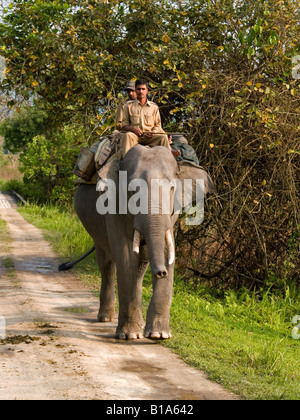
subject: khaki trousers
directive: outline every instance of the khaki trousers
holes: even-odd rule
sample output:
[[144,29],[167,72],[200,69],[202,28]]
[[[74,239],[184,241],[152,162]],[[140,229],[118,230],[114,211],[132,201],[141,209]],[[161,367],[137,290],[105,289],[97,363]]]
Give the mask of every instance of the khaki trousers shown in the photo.
[[138,144],[147,145],[151,147],[158,146],[164,146],[170,149],[169,141],[168,140],[168,136],[163,134],[154,134],[151,138],[143,137],[139,137],[133,133],[131,132],[126,132],[128,133],[123,133],[121,136],[121,151],[120,149],[121,154],[120,158],[123,158],[128,151],[133,147]]

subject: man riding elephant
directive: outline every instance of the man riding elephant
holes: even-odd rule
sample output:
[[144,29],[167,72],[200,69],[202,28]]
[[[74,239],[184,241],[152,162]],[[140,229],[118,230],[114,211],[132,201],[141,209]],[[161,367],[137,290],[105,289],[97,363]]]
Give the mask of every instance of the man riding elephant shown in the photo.
[[124,90],[127,94],[128,97],[119,104],[117,108],[115,120],[115,126],[116,130],[121,130],[122,126],[123,114],[125,104],[129,101],[134,101],[137,97],[135,89],[135,81],[129,81],[126,85],[124,89]]
[[147,81],[141,79],[136,81],[136,90],[137,98],[134,100],[129,102],[124,106],[122,126],[121,130],[125,132],[122,136],[121,144],[122,156],[120,157],[124,157],[128,150],[139,143],[143,145],[154,146],[166,146],[170,151],[170,148],[167,134],[165,134],[161,126],[161,119],[159,110],[157,104],[148,100],[147,96],[148,90],[148,85]]

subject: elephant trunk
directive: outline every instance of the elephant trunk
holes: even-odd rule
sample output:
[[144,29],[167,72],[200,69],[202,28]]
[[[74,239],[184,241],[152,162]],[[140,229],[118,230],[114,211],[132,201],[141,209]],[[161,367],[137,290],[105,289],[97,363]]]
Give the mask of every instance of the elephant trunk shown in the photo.
[[145,237],[146,241],[148,252],[152,273],[157,279],[164,278],[168,277],[168,272],[166,267],[165,254],[165,250],[166,244],[164,236],[149,235],[149,238]]
[[139,249],[142,233],[147,245],[149,258],[153,275],[158,279],[167,277],[168,273],[167,266],[173,265],[175,258],[175,251],[171,228],[162,224],[157,225],[149,224],[146,229],[144,225],[139,225],[138,222],[134,232],[133,245],[133,251],[137,254],[139,253]]

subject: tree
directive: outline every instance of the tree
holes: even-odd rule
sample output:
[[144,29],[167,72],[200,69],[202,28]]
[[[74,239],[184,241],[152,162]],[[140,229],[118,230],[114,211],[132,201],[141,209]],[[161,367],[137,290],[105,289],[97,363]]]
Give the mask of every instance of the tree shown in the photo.
[[28,106],[21,108],[18,112],[14,112],[12,116],[5,119],[0,126],[0,133],[5,139],[4,148],[8,149],[13,153],[18,153],[26,150],[28,144],[35,136],[43,134],[47,132],[47,127],[49,118],[46,112],[42,111],[36,107]]
[[[185,0],[179,1],[160,0],[89,1],[83,0],[24,1],[14,0],[4,13],[0,28],[0,45],[8,65],[7,76],[2,85],[3,92],[13,92],[25,98],[33,98],[39,102],[39,109],[49,116],[47,127],[50,133],[57,133],[67,124],[83,129],[82,141],[90,144],[102,134],[112,131],[114,114],[126,81],[136,77],[144,77],[149,80],[153,99],[160,105],[164,128],[190,132],[189,140],[196,148],[201,162],[209,171],[216,184],[217,194],[211,202],[205,223],[196,229],[188,229],[179,225],[178,240],[185,256],[179,263],[186,268],[186,254],[190,255],[189,263],[190,273],[215,284],[233,282],[237,285],[255,286],[264,282],[270,274],[283,278],[299,278],[299,196],[300,112],[299,81],[295,79],[295,57],[300,55],[300,12],[297,0]],[[46,134],[46,139],[55,138],[56,134]]]
[[72,170],[78,154],[78,144],[82,136],[82,132],[74,129],[72,126],[65,126],[63,130],[58,131],[55,136],[50,139],[44,135],[38,135],[33,137],[31,141],[27,143],[27,148],[20,156],[20,169],[24,176],[24,183],[27,188],[29,198],[39,202],[58,202],[64,205],[71,206],[75,188],[74,184],[75,176],[72,176]]

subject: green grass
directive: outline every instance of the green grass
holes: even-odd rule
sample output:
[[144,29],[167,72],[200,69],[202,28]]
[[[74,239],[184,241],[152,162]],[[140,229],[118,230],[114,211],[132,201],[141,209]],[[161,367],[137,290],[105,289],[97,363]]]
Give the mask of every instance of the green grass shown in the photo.
[[92,240],[83,228],[76,215],[66,211],[65,209],[57,207],[44,205],[45,206],[32,205],[19,208],[20,212],[28,221],[44,231],[45,237],[51,241],[56,252],[63,258],[76,258],[88,250],[93,244]]
[[299,366],[300,342],[293,339],[291,334],[293,326],[291,322],[294,315],[300,313],[299,300],[299,291],[287,287],[285,293],[276,296],[267,291],[256,294],[244,290],[239,292],[229,291],[223,297],[214,297],[212,291],[206,291],[202,286],[195,290],[191,290],[178,279],[174,288],[174,296],[171,314],[173,333],[173,338],[165,344],[181,355],[186,362],[203,370],[207,373],[209,378],[222,384],[227,388],[244,398],[253,399],[300,399],[300,370]]
[[[19,287],[19,283],[16,280],[16,275],[13,258],[11,256],[11,248],[10,246],[12,239],[6,223],[4,220],[0,219],[0,270],[5,272],[7,276],[11,281],[12,287]],[[1,279],[1,273],[0,276]]]
[[[296,399],[300,399],[300,340],[292,339],[292,318],[296,315],[300,315],[300,291],[292,284],[287,284],[280,290],[271,292],[271,288],[250,293],[246,290],[221,292],[200,285],[196,287],[183,281],[178,275],[175,279],[171,317],[172,339],[162,343],[181,356],[187,363],[204,371],[210,379],[221,384],[226,388],[245,399]],[[32,223],[43,230],[47,239],[52,243],[55,250],[64,262],[82,255],[93,243],[82,227],[76,216],[54,207],[28,206],[20,210],[21,214]],[[92,290],[99,290],[99,276],[94,254],[85,261],[79,264],[74,271]],[[148,271],[145,280],[143,290],[144,311],[145,313],[151,296],[151,277]]]
[[3,254],[3,258],[1,255],[0,258],[0,267],[2,267],[6,268],[6,266],[10,263],[11,259],[10,257],[5,254],[11,254],[10,242],[11,244],[11,236],[7,227],[7,225],[5,221],[0,218],[0,254]]
[[6,269],[10,269],[14,268],[14,263],[12,258],[10,257],[5,257],[3,261],[4,265],[4,266]]
[[4,252],[9,250],[8,246],[11,241],[11,238],[7,228],[6,222],[4,220],[0,219],[0,252]]

